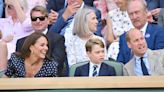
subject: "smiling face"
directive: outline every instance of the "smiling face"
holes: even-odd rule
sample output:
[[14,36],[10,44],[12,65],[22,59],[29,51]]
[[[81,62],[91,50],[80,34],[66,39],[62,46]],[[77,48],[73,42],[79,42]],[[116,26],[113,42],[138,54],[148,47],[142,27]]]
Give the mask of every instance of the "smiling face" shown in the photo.
[[98,21],[95,13],[93,12],[91,12],[91,13],[87,15],[88,23],[89,28],[93,33],[97,31],[97,27]]
[[140,33],[142,32],[137,29],[133,29],[135,30],[130,30],[128,34],[129,36],[129,41],[126,43],[128,43],[128,47],[131,48],[134,54],[135,55],[139,56],[143,56],[145,53],[147,49],[147,44],[145,39],[142,33]]
[[[39,30],[39,32],[43,32],[48,26],[49,23],[48,18],[47,16],[43,14],[39,11],[35,11],[33,12],[32,13],[31,17],[32,25],[33,29],[38,32]],[[37,20],[32,20],[35,19]],[[44,18],[44,19],[43,20],[43,18]]]
[[48,42],[46,38],[42,36],[36,41],[36,43],[34,45],[30,46],[31,54],[32,56],[33,54],[36,58],[40,59],[44,59],[48,50]]

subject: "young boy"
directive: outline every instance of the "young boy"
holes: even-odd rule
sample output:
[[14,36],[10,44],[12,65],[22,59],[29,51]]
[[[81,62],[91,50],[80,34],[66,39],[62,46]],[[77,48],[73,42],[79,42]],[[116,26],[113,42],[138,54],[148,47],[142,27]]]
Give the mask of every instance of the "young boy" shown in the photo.
[[90,60],[87,64],[77,67],[75,71],[75,75],[73,76],[87,76],[91,77],[102,76],[114,76],[116,75],[115,70],[112,66],[106,65],[108,64],[103,63],[105,55],[104,49],[105,45],[104,44],[100,39],[96,38],[92,38],[88,40],[85,46],[86,47],[86,51]]

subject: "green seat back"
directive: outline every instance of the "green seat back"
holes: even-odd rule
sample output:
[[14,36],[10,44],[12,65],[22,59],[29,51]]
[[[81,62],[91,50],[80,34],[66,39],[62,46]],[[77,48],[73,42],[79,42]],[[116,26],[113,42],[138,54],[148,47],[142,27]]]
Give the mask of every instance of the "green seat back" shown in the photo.
[[[106,60],[103,62],[105,63],[113,67],[114,67],[114,68],[116,72],[116,76],[123,76],[123,64],[119,62]],[[76,68],[83,65],[88,63],[88,61],[84,61],[86,62],[80,62],[71,66],[69,72],[69,76],[72,77],[74,76]]]
[[74,76],[76,68],[83,65],[88,63],[90,61],[86,61],[84,62],[80,62],[71,66],[69,70],[69,76],[72,77]]
[[104,63],[105,63],[113,67],[114,67],[114,68],[116,72],[116,76],[123,76],[123,63],[114,61],[105,60]]

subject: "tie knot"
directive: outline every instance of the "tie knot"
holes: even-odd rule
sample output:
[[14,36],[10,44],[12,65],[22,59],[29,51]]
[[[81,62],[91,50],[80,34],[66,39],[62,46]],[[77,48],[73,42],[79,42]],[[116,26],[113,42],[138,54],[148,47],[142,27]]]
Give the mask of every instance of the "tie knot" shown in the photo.
[[143,57],[140,57],[140,60],[143,61]]
[[96,70],[98,66],[96,65],[93,66],[94,70]]

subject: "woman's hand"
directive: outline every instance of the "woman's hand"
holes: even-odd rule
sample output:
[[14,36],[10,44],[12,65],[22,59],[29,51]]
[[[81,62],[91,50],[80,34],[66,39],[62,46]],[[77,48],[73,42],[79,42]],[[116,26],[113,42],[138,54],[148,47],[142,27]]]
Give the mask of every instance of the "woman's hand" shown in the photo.
[[14,36],[13,35],[9,35],[4,38],[2,40],[8,43],[9,42],[13,40]]

